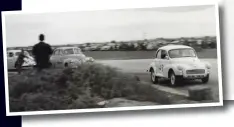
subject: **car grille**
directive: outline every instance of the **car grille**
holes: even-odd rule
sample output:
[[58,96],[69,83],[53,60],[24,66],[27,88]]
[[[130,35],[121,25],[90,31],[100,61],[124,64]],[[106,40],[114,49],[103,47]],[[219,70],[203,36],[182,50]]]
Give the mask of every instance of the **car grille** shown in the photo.
[[204,74],[205,72],[205,70],[203,69],[196,69],[192,70],[187,70],[186,73],[189,74]]

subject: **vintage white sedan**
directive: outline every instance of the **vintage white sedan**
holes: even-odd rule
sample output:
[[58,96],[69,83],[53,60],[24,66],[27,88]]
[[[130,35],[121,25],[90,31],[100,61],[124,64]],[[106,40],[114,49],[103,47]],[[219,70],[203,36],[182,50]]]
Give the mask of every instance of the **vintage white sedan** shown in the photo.
[[[7,53],[7,66],[8,70],[16,69],[16,65],[15,64],[18,57],[21,52],[21,50],[8,50]],[[29,55],[30,54],[26,51],[24,51],[26,56],[28,57],[26,58],[24,58],[24,62],[22,66],[23,68],[32,67],[36,65],[36,64],[33,57]]]
[[80,48],[76,47],[58,47],[60,48],[56,48],[53,52],[52,56],[50,57],[50,61],[53,67],[56,68],[70,67],[74,68],[81,64],[85,63],[86,62],[94,62],[94,59],[91,57],[86,57],[82,52]]
[[191,47],[183,45],[168,45],[160,48],[156,51],[156,55],[154,60],[153,61],[150,65],[147,71],[151,73],[151,80],[153,83],[157,83],[159,78],[171,79],[170,80],[170,85],[177,85],[181,81],[184,79],[201,79],[202,83],[207,83],[209,80],[209,75],[211,66],[210,63],[200,61],[194,49]]

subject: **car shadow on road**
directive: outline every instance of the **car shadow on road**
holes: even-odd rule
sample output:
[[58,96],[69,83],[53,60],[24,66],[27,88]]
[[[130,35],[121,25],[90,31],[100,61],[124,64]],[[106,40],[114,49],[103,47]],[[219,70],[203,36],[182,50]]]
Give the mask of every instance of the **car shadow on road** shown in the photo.
[[[202,81],[198,79],[196,80],[184,80],[179,84],[175,86],[170,86],[170,80],[164,79],[159,79],[159,83],[158,83],[154,85],[159,85],[167,87],[178,88],[184,88],[200,85],[204,85],[206,84],[202,83]],[[143,81],[147,82],[152,83],[149,75],[145,73],[134,73],[133,75],[139,78],[141,80],[139,81]]]
[[161,79],[160,79],[158,84],[157,85],[165,86],[170,87],[176,88],[177,87],[190,87],[200,85],[204,85],[204,83],[203,83],[199,80],[184,80],[180,82],[180,83],[175,86],[170,86],[170,81],[169,80]]

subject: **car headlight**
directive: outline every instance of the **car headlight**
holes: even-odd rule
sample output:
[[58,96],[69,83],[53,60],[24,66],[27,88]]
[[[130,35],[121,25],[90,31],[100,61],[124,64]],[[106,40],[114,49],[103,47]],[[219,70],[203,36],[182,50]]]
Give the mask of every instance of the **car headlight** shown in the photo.
[[179,65],[178,67],[177,65],[177,69],[181,71],[182,69],[183,71],[183,67]]

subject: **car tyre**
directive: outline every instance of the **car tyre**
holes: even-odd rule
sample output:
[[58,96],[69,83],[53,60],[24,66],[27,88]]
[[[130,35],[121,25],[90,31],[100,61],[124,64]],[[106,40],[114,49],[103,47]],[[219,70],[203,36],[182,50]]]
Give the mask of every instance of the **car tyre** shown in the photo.
[[151,77],[151,82],[155,84],[158,83],[158,77],[155,75],[154,70],[151,70],[151,74],[150,79]]
[[64,66],[66,69],[68,67],[68,63],[65,63]]
[[170,85],[173,86],[179,85],[179,84],[182,80],[182,78],[178,76],[177,77],[173,71],[171,71],[169,77],[170,81]]
[[202,83],[207,83],[209,80],[209,73],[206,77],[202,78]]

